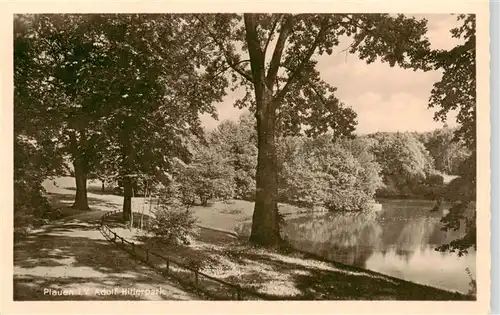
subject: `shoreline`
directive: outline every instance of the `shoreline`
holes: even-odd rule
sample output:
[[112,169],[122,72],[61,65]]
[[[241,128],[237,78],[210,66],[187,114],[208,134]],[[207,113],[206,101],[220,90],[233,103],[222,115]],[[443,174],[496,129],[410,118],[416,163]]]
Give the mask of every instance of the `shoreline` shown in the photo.
[[[363,294],[356,294],[348,299],[371,300],[377,300],[379,295],[378,290],[386,290],[382,287],[392,286],[401,287],[402,291],[408,290],[413,292],[419,296],[427,296],[431,295],[436,298],[418,298],[424,300],[470,300],[471,298],[461,292],[447,290],[394,277],[367,269],[348,265],[322,258],[314,254],[298,250],[292,249],[287,252],[274,251],[265,249],[255,248],[245,242],[241,242],[240,234],[234,246],[238,247],[237,253],[243,252],[251,257],[257,255],[264,255],[265,258],[259,259],[259,264],[262,264],[271,266],[278,257],[282,257],[285,261],[294,261],[293,266],[299,262],[306,264],[309,262],[314,262],[313,266],[318,264],[326,266],[331,266],[332,270],[326,273],[335,278],[338,271],[342,274],[352,274],[351,280],[335,280],[342,281],[343,285],[349,285],[360,281],[356,278],[361,276],[372,281],[377,281],[382,288],[369,286],[363,290],[373,291],[373,297],[368,292],[368,297],[362,298]],[[235,233],[231,232],[197,225],[201,231],[200,236],[194,243],[198,257],[199,253],[200,244],[207,245],[210,249],[206,254],[208,259],[220,256],[220,253],[211,244],[211,239],[218,235],[225,235],[235,239]],[[159,246],[142,239],[140,245],[153,251],[157,251],[161,255],[173,255],[178,261],[186,258],[189,262],[192,257],[186,257],[180,254],[176,258],[175,255],[180,250],[169,250],[167,245]],[[237,283],[247,288],[253,288],[253,286],[247,286],[244,279],[246,279],[245,271],[239,271],[244,273],[236,278],[225,273],[218,275],[211,275],[225,281],[232,282],[238,279]],[[117,234],[132,241],[137,237],[135,233],[126,229],[117,227],[113,229]],[[318,275],[315,281],[323,282],[323,278]],[[252,260],[246,260],[249,258],[244,258],[247,264],[251,264]],[[294,296],[284,296],[285,300],[292,298]],[[323,299],[316,296],[317,297],[306,299]],[[265,266],[263,273],[268,272]],[[233,257],[233,254],[223,258]],[[406,293],[397,292],[397,295]],[[189,250],[189,246],[183,250]],[[266,286],[266,283],[259,283]],[[282,276],[286,276],[285,272]],[[284,271],[289,269],[285,268]]]

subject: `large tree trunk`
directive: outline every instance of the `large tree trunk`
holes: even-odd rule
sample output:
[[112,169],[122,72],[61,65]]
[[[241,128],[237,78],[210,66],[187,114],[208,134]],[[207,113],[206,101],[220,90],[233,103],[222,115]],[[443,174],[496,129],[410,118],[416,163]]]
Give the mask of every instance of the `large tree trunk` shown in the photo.
[[263,97],[262,101],[268,104],[262,104],[256,114],[257,120],[258,142],[258,160],[256,176],[256,191],[255,206],[253,216],[250,240],[252,243],[269,247],[276,247],[280,245],[282,240],[279,231],[279,220],[277,200],[278,200],[278,182],[277,165],[275,143],[275,132],[276,116],[272,109],[270,98]]
[[83,161],[79,158],[76,158],[73,163],[74,167],[75,178],[76,186],[76,194],[74,203],[71,208],[82,210],[89,210],[88,202],[87,197],[87,170],[85,169]]
[[[250,57],[251,77],[233,65],[233,68],[253,83],[255,92],[257,126],[258,138],[258,158],[256,178],[256,193],[250,241],[255,244],[271,247],[279,246],[282,242],[279,231],[279,216],[277,204],[278,194],[278,180],[275,142],[276,124],[276,110],[282,99],[282,95],[273,96],[273,86],[276,80],[286,40],[293,26],[293,17],[290,15],[281,22],[280,31],[270,63],[268,73],[266,77],[265,56],[268,42],[266,43],[263,50],[257,29],[258,21],[258,16],[254,14],[244,14],[246,40]],[[280,93],[285,93],[289,85],[287,81],[287,84]]]
[[131,210],[132,202],[133,189],[132,187],[131,178],[127,176],[123,179],[124,192],[123,213],[123,217],[124,221],[128,222],[131,221],[132,213],[132,208]]

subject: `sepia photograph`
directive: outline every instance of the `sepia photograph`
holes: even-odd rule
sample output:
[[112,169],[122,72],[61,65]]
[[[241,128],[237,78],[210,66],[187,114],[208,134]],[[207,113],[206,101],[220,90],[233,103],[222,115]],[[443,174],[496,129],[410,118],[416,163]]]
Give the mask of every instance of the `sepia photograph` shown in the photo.
[[[489,194],[489,175],[479,172],[478,164],[485,163],[489,171],[488,147],[479,150],[477,73],[477,13],[451,11],[444,13],[352,12],[190,12],[16,13],[12,15],[12,103],[13,191],[12,298],[14,302],[55,301],[443,301],[477,303],[479,286],[489,289],[478,274],[483,266],[489,272],[489,242],[478,246],[482,233],[489,238],[489,221],[479,224],[476,213],[489,211],[488,196],[479,192],[478,177],[483,176],[484,193]],[[478,258],[482,252],[488,260],[485,265]]]

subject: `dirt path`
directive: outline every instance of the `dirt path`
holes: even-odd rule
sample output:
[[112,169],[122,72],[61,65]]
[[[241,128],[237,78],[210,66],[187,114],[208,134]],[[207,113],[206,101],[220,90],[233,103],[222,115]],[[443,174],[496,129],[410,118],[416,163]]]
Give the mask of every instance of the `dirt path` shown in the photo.
[[68,218],[61,222],[32,231],[28,236],[14,244],[14,300],[191,300],[199,298],[157,274],[150,268],[134,260],[126,253],[117,248],[107,241],[98,229],[96,224],[104,212],[100,211],[95,211]]

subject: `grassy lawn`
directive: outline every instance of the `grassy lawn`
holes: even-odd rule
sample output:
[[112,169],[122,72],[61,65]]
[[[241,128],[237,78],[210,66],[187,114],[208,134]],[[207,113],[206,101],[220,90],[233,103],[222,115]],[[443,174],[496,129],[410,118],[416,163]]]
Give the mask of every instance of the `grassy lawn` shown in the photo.
[[[234,232],[240,222],[251,221],[254,208],[254,202],[239,200],[230,200],[226,202],[216,202],[212,203],[207,206],[193,206],[192,209],[198,220],[198,224],[205,227],[232,232]],[[279,204],[279,212],[285,215],[288,216],[308,211],[306,209],[286,204]]]
[[[238,223],[251,220],[255,203],[249,201],[239,200],[230,200],[226,202],[215,202],[211,203],[207,206],[196,205],[191,208],[198,219],[198,224],[202,226],[214,229],[234,232]],[[81,213],[81,211],[70,208],[74,200],[75,190],[75,185],[74,178],[70,177],[60,177],[53,180],[48,180],[44,182],[44,187],[48,193],[48,197],[52,204],[64,213],[71,215]],[[101,190],[101,182],[89,180],[87,184],[89,205],[94,210],[110,211],[114,210],[121,209],[123,202],[123,197],[111,194],[108,190],[103,193]],[[132,207],[134,212],[149,214],[149,199],[142,197],[134,197],[132,200]],[[292,215],[306,211],[308,209],[301,208],[286,204],[279,204],[279,209],[282,214],[287,215]],[[152,198],[152,209],[154,209],[156,200]]]

